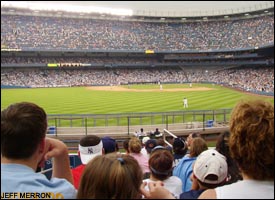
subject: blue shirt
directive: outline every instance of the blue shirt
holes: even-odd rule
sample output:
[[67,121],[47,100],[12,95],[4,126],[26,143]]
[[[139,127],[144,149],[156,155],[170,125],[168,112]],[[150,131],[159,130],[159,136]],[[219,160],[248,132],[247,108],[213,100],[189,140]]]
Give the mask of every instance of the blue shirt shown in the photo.
[[195,161],[197,157],[191,157],[185,156],[179,160],[179,162],[173,170],[173,175],[179,177],[182,181],[182,191],[185,192],[190,191],[191,189],[192,183],[190,179],[190,175],[192,174],[193,170],[192,165],[194,161]]
[[1,198],[45,198],[55,198],[76,199],[76,191],[73,185],[65,179],[57,178],[52,178],[49,181],[46,176],[40,173],[35,173],[33,169],[25,165],[17,164],[1,164]]
[[181,193],[180,195],[180,199],[198,199],[198,198],[201,194],[201,193],[205,191],[205,189],[202,189],[198,190],[191,190],[187,192]]

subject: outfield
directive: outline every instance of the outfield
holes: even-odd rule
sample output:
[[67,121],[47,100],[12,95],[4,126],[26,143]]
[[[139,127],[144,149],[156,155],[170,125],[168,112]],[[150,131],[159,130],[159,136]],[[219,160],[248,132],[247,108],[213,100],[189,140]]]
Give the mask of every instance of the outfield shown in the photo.
[[[115,87],[109,86],[104,90],[91,89],[87,87],[59,88],[44,88],[22,89],[1,89],[1,110],[7,107],[9,104],[17,102],[26,101],[33,102],[44,108],[47,114],[99,114],[145,112],[162,112],[188,110],[210,110],[215,109],[232,108],[241,99],[251,99],[260,98],[272,102],[274,105],[274,97],[270,97],[260,96],[244,93],[221,86],[208,84],[193,84],[191,89],[188,84],[163,84],[163,90],[160,90],[159,85],[151,85],[141,85],[119,86],[125,88],[120,90],[116,90]],[[184,110],[182,101],[185,96],[188,100],[188,108]],[[209,88],[209,90],[196,89],[199,88]],[[99,87],[91,87],[95,88]]]

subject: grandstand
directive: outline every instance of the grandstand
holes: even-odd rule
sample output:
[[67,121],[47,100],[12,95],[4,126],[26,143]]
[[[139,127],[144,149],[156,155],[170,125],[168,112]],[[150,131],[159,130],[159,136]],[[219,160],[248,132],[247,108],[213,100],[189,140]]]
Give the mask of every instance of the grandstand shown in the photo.
[[[64,87],[111,86],[139,84],[156,84],[160,82],[164,84],[199,83],[207,83],[221,85],[246,92],[274,97],[274,1],[273,3],[259,6],[254,9],[220,13],[202,12],[202,16],[189,13],[159,16],[135,11],[133,16],[116,16],[91,13],[87,14],[71,13],[64,11],[40,11],[1,5],[1,90],[9,88],[41,88]],[[139,129],[137,124],[131,131],[112,127],[114,137],[122,139],[129,137],[129,133]],[[180,124],[183,130],[174,129],[177,135],[186,135],[195,127],[186,128],[187,125]],[[91,131],[102,135],[110,133],[110,127],[103,126]],[[69,140],[78,140],[79,136],[70,134],[75,127],[64,132],[70,136]],[[224,130],[215,131],[212,128],[212,132],[208,130],[207,134],[218,133]],[[157,126],[167,128],[165,123]],[[63,127],[56,127],[62,133]],[[214,120],[209,118],[200,121]],[[79,133],[79,129],[71,134]],[[87,134],[84,130],[80,135]],[[147,129],[153,129],[154,125]]]

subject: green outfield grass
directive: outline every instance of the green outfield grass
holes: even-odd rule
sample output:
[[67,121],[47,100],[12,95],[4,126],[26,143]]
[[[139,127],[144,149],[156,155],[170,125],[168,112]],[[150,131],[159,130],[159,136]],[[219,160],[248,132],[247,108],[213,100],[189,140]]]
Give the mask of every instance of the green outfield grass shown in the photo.
[[[274,103],[274,98],[252,95],[223,87],[222,86],[207,84],[193,84],[192,88],[203,87],[211,88],[214,90],[206,91],[165,91],[166,89],[179,88],[189,88],[189,84],[171,84],[163,85],[163,90],[159,91],[159,86],[155,84],[149,84],[147,85],[131,85],[129,89],[138,89],[140,92],[132,91],[98,91],[90,90],[85,87],[61,88],[46,88],[24,89],[1,89],[1,110],[5,108],[12,103],[24,101],[33,102],[44,108],[47,114],[100,114],[123,113],[157,112],[178,111],[187,110],[185,111],[196,110],[211,110],[229,108],[233,108],[236,103],[241,99],[250,99],[261,98]],[[188,100],[189,108],[185,109],[184,110],[182,101],[185,96]],[[146,89],[157,89],[154,91],[147,92]],[[111,119],[109,125],[117,123]],[[161,123],[161,119],[156,119],[156,123]],[[75,120],[74,123],[79,124],[81,120]],[[88,122],[88,126],[92,125],[93,122]],[[96,123],[101,123],[99,119]],[[128,88],[128,86],[124,86],[123,87]],[[182,119],[177,120],[182,121]]]
[[[181,88],[188,87],[187,84],[171,84],[163,86],[163,91],[157,90],[154,92],[147,92],[97,91],[89,90],[85,87],[63,88],[46,88],[24,89],[1,89],[1,110],[11,104],[17,102],[26,101],[33,102],[44,108],[47,114],[100,114],[121,113],[144,112],[160,112],[186,110],[206,110],[226,108],[232,108],[241,99],[251,99],[260,98],[274,103],[274,98],[246,94],[220,86],[205,84],[193,84],[192,88],[201,87],[207,87],[212,88],[215,90],[207,91],[193,91],[189,92],[185,91],[165,92],[165,89],[170,88]],[[140,89],[141,91],[146,89],[159,88],[159,85],[131,85],[130,89]],[[188,97],[189,108],[184,110],[182,100],[184,97]]]

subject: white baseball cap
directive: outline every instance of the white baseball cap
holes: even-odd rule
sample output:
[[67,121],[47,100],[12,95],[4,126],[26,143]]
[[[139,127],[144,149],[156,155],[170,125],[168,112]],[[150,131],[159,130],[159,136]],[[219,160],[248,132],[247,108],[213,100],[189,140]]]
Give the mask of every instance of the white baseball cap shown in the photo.
[[151,138],[147,136],[142,138],[142,142],[145,146],[146,142]]
[[[193,172],[194,174],[201,182],[211,184],[219,184],[223,182],[227,177],[228,173],[228,168],[226,160],[226,157],[221,154],[217,151],[213,149],[203,151],[197,158],[195,162]],[[207,179],[207,176],[211,174],[215,175],[219,178],[216,180],[211,180]]]
[[99,137],[92,135],[90,135],[85,137],[80,140],[79,149],[80,157],[82,164],[86,165],[86,164],[96,156],[98,155],[102,155],[103,144],[101,139]]

